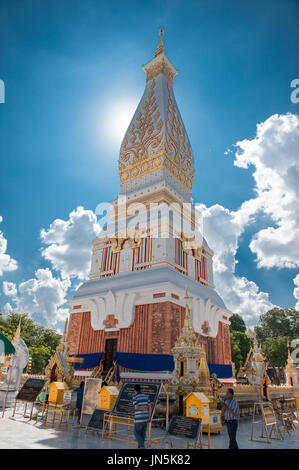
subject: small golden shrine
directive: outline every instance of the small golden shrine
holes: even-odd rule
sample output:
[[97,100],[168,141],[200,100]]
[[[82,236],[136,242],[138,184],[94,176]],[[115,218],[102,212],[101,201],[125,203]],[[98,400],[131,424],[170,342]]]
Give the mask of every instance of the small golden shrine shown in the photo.
[[50,403],[57,404],[63,404],[64,392],[69,389],[68,388],[67,384],[64,382],[53,382],[48,386],[49,390],[49,396],[48,400]]
[[117,398],[119,391],[116,386],[104,386],[98,391],[99,395],[99,408],[102,409],[110,410],[113,408]]
[[188,302],[189,298],[186,289],[185,298],[186,302],[185,311],[185,317],[181,335],[177,340],[172,350],[172,354],[174,359],[175,368],[172,377],[169,381],[168,386],[168,391],[176,395],[176,399],[180,414],[184,415],[184,396],[190,392],[198,390],[198,371],[200,356],[202,349],[200,345],[199,339],[190,323],[190,314]]
[[186,403],[186,416],[194,418],[202,418],[202,424],[209,424],[209,417],[210,401],[208,397],[204,393],[200,392],[192,392],[183,399]]
[[200,353],[198,375],[198,390],[206,394],[207,396],[212,397],[213,393],[211,384],[210,379],[210,373],[207,362],[206,355],[206,354],[203,348],[202,348]]

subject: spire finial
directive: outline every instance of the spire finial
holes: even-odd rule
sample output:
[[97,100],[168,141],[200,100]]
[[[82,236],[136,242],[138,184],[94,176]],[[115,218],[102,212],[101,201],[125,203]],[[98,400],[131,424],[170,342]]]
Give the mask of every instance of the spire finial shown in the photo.
[[253,328],[253,333],[254,345],[257,346],[258,346],[256,332],[255,328]]
[[64,332],[65,337],[67,333],[68,322],[68,318],[66,318],[65,327]]
[[164,52],[164,47],[163,40],[164,30],[163,26],[161,26],[159,31],[159,35],[160,37],[157,49],[155,54],[154,57],[156,57],[163,52]]
[[185,310],[184,327],[190,327],[190,322],[189,307],[187,303],[186,302]]
[[292,363],[293,362],[290,351],[290,344],[288,340],[287,344],[288,352],[288,363]]
[[13,338],[12,343],[15,346],[20,340],[21,327],[22,313],[20,316],[18,325]]
[[185,294],[184,299],[186,300],[185,311],[184,327],[190,327],[190,315],[188,301],[189,298],[187,288],[186,286],[185,290]]

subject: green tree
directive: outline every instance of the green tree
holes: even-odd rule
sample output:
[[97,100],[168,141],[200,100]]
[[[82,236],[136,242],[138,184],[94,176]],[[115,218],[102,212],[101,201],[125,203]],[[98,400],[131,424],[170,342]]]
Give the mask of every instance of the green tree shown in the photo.
[[299,337],[299,311],[292,309],[284,309],[276,307],[261,315],[259,320],[259,324],[256,328],[257,339],[262,348],[263,353],[273,366],[285,367],[287,360],[287,343]]
[[230,331],[239,331],[245,333],[246,331],[246,325],[243,319],[240,315],[235,313],[230,318]]
[[281,367],[285,367],[287,361],[288,355],[287,346],[288,338],[283,336],[275,338],[270,337],[266,338],[262,345],[262,351],[264,355],[269,361],[271,365]]
[[299,311],[292,309],[282,309],[276,307],[261,315],[259,319],[259,324],[256,328],[257,337],[259,342],[262,343],[268,338],[273,338],[286,337],[291,340],[299,337]]
[[[31,371],[36,374],[41,373],[43,368],[47,365],[49,359],[54,353],[61,337],[56,331],[39,324],[30,318],[28,314],[23,314],[21,322],[21,336],[27,346],[32,359],[32,366]],[[5,319],[0,320],[0,332],[5,335],[8,339],[12,339],[20,320],[21,314],[13,312],[10,312]]]

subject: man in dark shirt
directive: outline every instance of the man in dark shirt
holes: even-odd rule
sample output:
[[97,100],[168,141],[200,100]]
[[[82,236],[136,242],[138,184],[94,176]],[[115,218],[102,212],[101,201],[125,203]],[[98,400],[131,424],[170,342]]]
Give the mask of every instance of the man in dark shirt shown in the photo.
[[135,412],[134,417],[134,432],[136,439],[138,443],[138,448],[144,448],[145,446],[144,442],[145,442],[146,433],[147,429],[147,425],[150,420],[151,416],[151,406],[150,402],[149,397],[141,392],[141,388],[139,384],[134,385],[134,395],[132,400],[133,402]]
[[226,392],[226,400],[222,404],[222,408],[224,412],[224,418],[227,425],[227,428],[230,441],[229,444],[229,449],[238,449],[238,445],[236,440],[236,436],[238,425],[238,420],[240,416],[239,407],[238,403],[234,398],[234,391],[232,388],[228,388]]

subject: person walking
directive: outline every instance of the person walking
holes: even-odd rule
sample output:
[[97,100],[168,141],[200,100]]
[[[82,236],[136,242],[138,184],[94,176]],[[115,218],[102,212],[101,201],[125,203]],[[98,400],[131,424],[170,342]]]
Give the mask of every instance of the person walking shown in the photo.
[[228,388],[226,392],[226,400],[222,404],[222,408],[224,412],[224,419],[226,423],[229,437],[229,449],[239,449],[236,439],[236,435],[238,426],[238,420],[240,416],[239,407],[238,402],[234,398],[234,391],[232,388]]
[[146,394],[141,393],[141,387],[138,383],[134,387],[134,395],[132,400],[134,407],[134,433],[138,444],[138,448],[145,448],[145,440],[148,422],[150,422],[151,416],[151,406],[149,398]]

